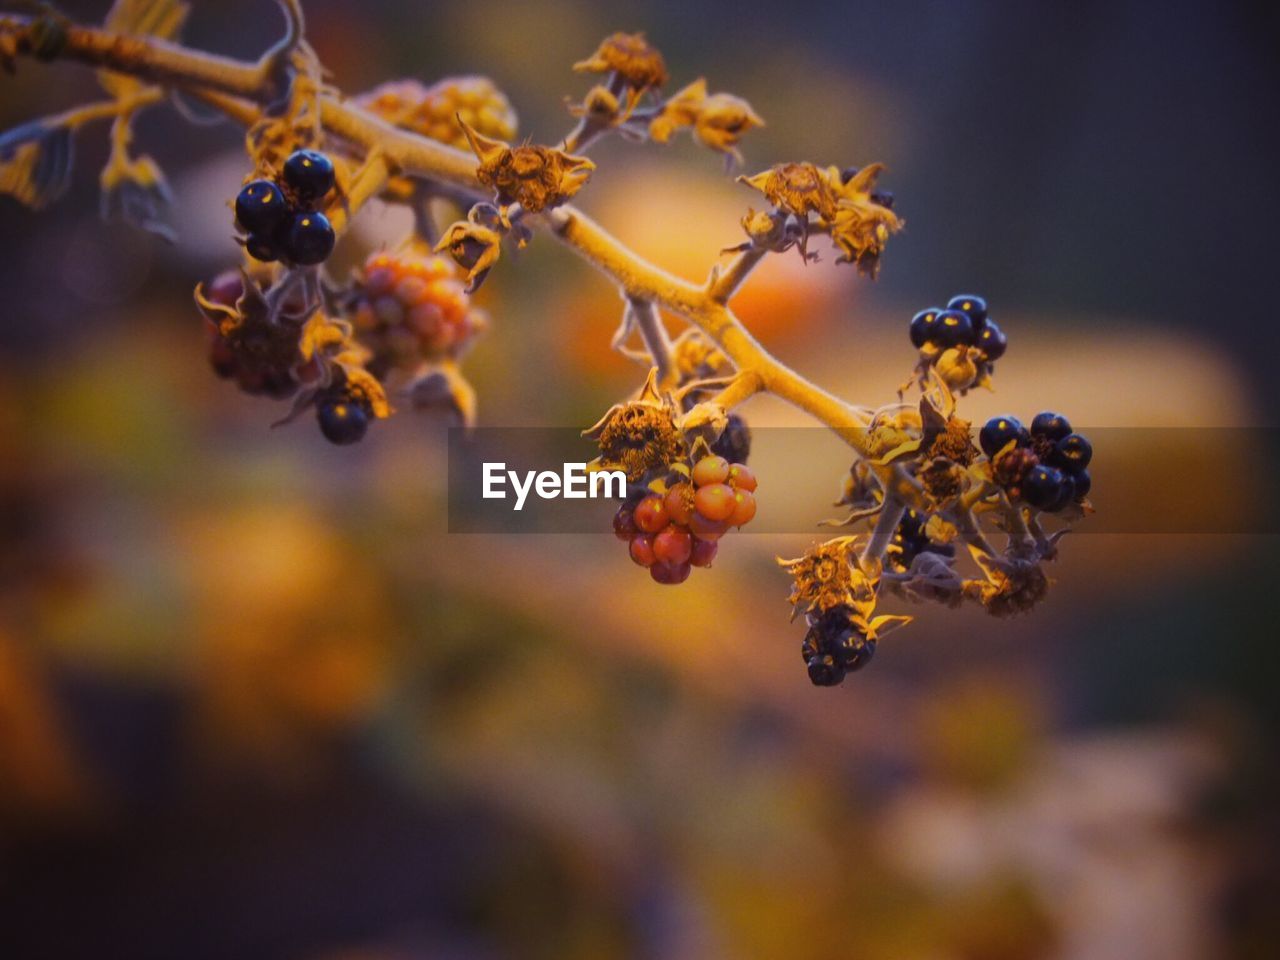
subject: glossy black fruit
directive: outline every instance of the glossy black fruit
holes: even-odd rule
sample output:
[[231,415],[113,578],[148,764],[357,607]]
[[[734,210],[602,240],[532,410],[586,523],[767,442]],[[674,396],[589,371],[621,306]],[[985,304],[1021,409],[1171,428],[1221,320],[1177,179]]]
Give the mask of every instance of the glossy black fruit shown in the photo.
[[302,265],[313,265],[323,262],[331,253],[337,240],[332,225],[323,213],[315,212],[304,212],[296,215],[289,228],[284,245],[284,253],[292,262]]
[[1082,435],[1075,433],[1071,433],[1058,441],[1053,457],[1054,464],[1072,472],[1077,472],[1088,467],[1092,457],[1092,447],[1089,441]]
[[291,154],[285,162],[283,169],[283,180],[302,202],[309,203],[322,197],[333,188],[335,181],[334,167],[331,160],[322,153],[312,150],[298,150]]
[[976,340],[973,324],[968,315],[958,310],[945,310],[938,314],[931,338],[933,342],[944,349],[965,344],[974,344]]
[[980,331],[988,318],[988,307],[986,301],[977,295],[967,294],[962,294],[954,297],[948,302],[947,309],[960,311],[968,315],[975,330]]
[[751,443],[751,429],[741,415],[736,413],[729,413],[726,426],[720,437],[711,446],[711,450],[714,454],[723,457],[731,463],[746,464],[750,453]]
[[360,441],[367,431],[369,420],[368,411],[361,405],[351,400],[343,398],[323,400],[317,405],[317,418],[322,434],[331,442],[337,445],[348,445]]
[[1091,488],[1091,475],[1087,469],[1082,469],[1071,475],[1074,482],[1074,499],[1077,501],[1083,501],[1087,496]]
[[283,194],[274,182],[260,179],[251,182],[242,187],[235,200],[235,214],[237,222],[246,233],[270,236],[285,222],[289,212],[288,206]]
[[252,234],[245,240],[245,247],[247,251],[254,259],[265,262],[273,262],[280,259],[280,251],[272,240],[260,235]]
[[1036,415],[1030,427],[1032,437],[1042,438],[1057,442],[1072,432],[1072,428],[1069,422],[1063,415],[1049,411],[1045,411]]
[[1008,342],[1007,337],[999,327],[995,321],[988,319],[983,326],[977,337],[976,345],[984,354],[989,361],[994,361],[1002,357],[1006,353]]
[[1018,418],[1010,416],[1000,416],[989,419],[979,432],[979,446],[988,457],[993,457],[1009,443],[1017,439],[1021,446],[1027,433]]
[[937,326],[937,319],[942,310],[937,307],[931,307],[917,313],[910,322],[910,338],[912,345],[918,348],[923,347],[925,343],[932,339]]
[[1063,495],[1064,479],[1063,475],[1057,468],[1043,465],[1037,465],[1027,472],[1020,484],[1022,499],[1029,505],[1037,509],[1046,510],[1057,506]]

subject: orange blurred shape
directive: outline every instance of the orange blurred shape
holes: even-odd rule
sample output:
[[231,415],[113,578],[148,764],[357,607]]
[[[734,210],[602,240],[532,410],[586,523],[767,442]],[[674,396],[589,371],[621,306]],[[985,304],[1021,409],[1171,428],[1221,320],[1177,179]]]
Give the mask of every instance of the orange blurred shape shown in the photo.
[[[645,259],[697,284],[705,281],[713,263],[727,264],[732,255],[719,252],[746,239],[739,222],[751,204],[760,207],[759,197],[720,173],[718,164],[708,159],[709,170],[695,170],[673,162],[629,164],[610,171],[612,178],[598,177],[584,203],[596,219]],[[806,265],[796,251],[770,256],[756,269],[733,301],[733,309],[750,330],[768,345],[814,333],[833,314],[837,301],[851,301],[854,289],[852,269],[834,266],[835,255],[824,237],[814,237],[812,247],[822,258],[820,263]],[[573,283],[560,311],[564,318],[568,358],[580,371],[611,379],[635,367],[609,346],[623,309],[618,295],[600,282]],[[673,335],[682,328],[682,322],[668,323]]]

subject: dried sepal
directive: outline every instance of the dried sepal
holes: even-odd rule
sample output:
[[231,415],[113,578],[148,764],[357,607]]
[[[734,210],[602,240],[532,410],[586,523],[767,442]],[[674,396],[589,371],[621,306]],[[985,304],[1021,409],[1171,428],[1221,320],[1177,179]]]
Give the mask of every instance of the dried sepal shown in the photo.
[[461,372],[456,363],[446,361],[424,368],[407,387],[407,394],[413,407],[421,411],[444,411],[454,416],[463,427],[470,429],[475,426],[477,419],[477,397],[474,389]]
[[884,169],[883,164],[873,163],[862,168],[847,178],[836,168],[829,168],[825,175],[837,198],[836,208],[832,214],[822,216],[832,239],[841,252],[840,262],[853,262],[860,271],[874,277],[878,271],[880,257],[890,236],[900,230],[904,224],[891,208],[880,202],[884,197],[875,190],[877,179]]
[[614,73],[625,84],[628,94],[628,104],[625,112],[628,116],[642,95],[648,91],[663,87],[668,82],[668,74],[663,55],[648,42],[643,33],[632,34],[617,32],[604,39],[592,56],[574,64],[573,69],[581,73]]
[[500,203],[507,205],[518,203],[528,212],[535,213],[561,204],[577,193],[589,178],[596,165],[587,158],[574,156],[557,149],[528,143],[514,148],[500,140],[483,136],[459,118],[459,122],[478,161],[477,178],[496,192]]
[[451,225],[435,247],[434,252],[447,252],[457,264],[468,271],[466,292],[472,293],[479,288],[500,257],[502,236],[494,229],[469,221],[458,221]]
[[835,216],[837,208],[836,195],[824,174],[811,162],[790,162],[776,165],[770,169],[749,177],[740,176],[739,181],[761,192],[776,208],[803,220],[813,213],[826,220]]
[[592,464],[593,468],[622,470],[634,484],[649,474],[666,468],[687,456],[688,446],[684,434],[676,424],[681,411],[672,397],[658,388],[656,367],[650,372],[637,399],[613,406],[598,422],[581,435],[598,443],[600,455]]
[[873,613],[878,572],[867,573],[856,563],[856,539],[851,537],[842,537],[814,546],[801,557],[790,559],[777,558],[777,562],[792,576],[793,586],[789,599],[794,612],[826,611],[842,605],[850,607],[856,614],[864,618]]
[[131,115],[124,114],[116,119],[110,156],[100,175],[100,211],[104,219],[118,219],[164,238],[173,244],[177,238],[173,229],[161,220],[161,215],[172,203],[172,195],[161,169],[149,155],[134,157],[129,153]]

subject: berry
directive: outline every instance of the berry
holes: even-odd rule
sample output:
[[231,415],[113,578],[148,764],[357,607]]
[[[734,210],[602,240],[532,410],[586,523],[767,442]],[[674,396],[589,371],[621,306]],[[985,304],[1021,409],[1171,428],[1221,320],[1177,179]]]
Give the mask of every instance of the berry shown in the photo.
[[748,523],[754,518],[757,508],[756,500],[751,492],[744,490],[733,490],[733,501],[734,509],[728,520],[731,526],[740,527]]
[[665,585],[676,585],[685,581],[691,573],[691,564],[686,561],[678,564],[659,562],[650,567],[650,575],[655,582]]
[[339,397],[323,400],[317,406],[317,417],[322,434],[331,442],[337,445],[349,445],[362,439],[367,431],[370,417],[363,405],[346,398]]
[[694,538],[692,542],[692,548],[689,561],[693,566],[704,567],[710,567],[718,552],[718,540],[705,540]]
[[615,535],[619,540],[628,541],[639,531],[635,524],[633,508],[629,505],[624,503],[615,514],[613,520],[613,527]]
[[843,681],[845,674],[844,668],[836,662],[835,657],[828,655],[815,655],[806,661],[808,674],[812,684],[816,686],[834,686],[839,684]]
[[1092,446],[1085,437],[1077,433],[1071,433],[1059,440],[1055,449],[1053,460],[1056,465],[1073,472],[1085,469],[1090,463],[1092,456]]
[[262,262],[273,262],[280,259],[280,253],[275,244],[272,240],[252,233],[245,241],[245,248],[251,257]]
[[945,310],[938,314],[930,339],[936,345],[944,349],[974,343],[975,339],[973,325],[968,315],[958,310]]
[[732,463],[745,464],[749,456],[751,444],[751,431],[743,417],[736,413],[729,413],[726,426],[720,437],[710,446],[713,453],[726,459]]
[[728,521],[734,513],[736,508],[733,489],[726,484],[717,482],[699,488],[695,495],[695,505],[697,513],[709,521]]
[[297,150],[286,159],[283,168],[283,178],[285,183],[298,197],[304,203],[310,203],[323,197],[334,187],[335,175],[332,161],[322,153],[312,150]]
[[1058,512],[1076,499],[1076,485],[1073,475],[1064,471],[1059,471],[1062,478],[1062,483],[1057,500],[1045,509],[1051,512]]
[[981,331],[986,323],[988,316],[988,307],[986,301],[977,295],[967,294],[963,294],[953,297],[947,304],[947,310],[957,310],[966,314],[970,319],[974,330]]
[[667,493],[664,500],[667,513],[672,522],[687,527],[692,517],[694,510],[694,494],[692,485],[685,482],[674,485]]
[[645,533],[656,534],[669,524],[670,518],[662,496],[655,493],[647,496],[638,503],[634,512],[634,522],[637,528]]
[[713,484],[723,484],[728,477],[730,470],[730,463],[726,458],[718,456],[708,456],[699,460],[693,468],[691,475],[694,484],[700,487]]
[[289,211],[284,195],[276,184],[268,180],[260,179],[246,184],[240,191],[235,200],[235,217],[240,227],[248,234],[266,237],[272,236],[286,221]]
[[1087,469],[1082,469],[1071,475],[1074,482],[1074,499],[1078,502],[1083,501],[1087,496],[1091,488],[1091,475]]
[[758,482],[753,472],[742,463],[735,463],[730,466],[727,482],[735,489],[754,493],[758,486]]
[[630,540],[629,551],[632,560],[637,564],[644,567],[651,567],[657,560],[654,549],[654,538],[651,534],[639,533]]
[[694,536],[701,540],[715,541],[725,534],[729,528],[729,523],[723,519],[718,521],[709,519],[696,511],[690,520],[689,527]]
[[982,450],[988,457],[993,458],[1011,441],[1018,441],[1019,445],[1024,444],[1025,430],[1017,418],[1008,415],[991,418],[979,431],[979,443]]
[[202,288],[203,296],[210,302],[231,308],[234,308],[244,292],[243,279],[238,270],[228,270],[217,275]]
[[323,213],[315,212],[304,212],[296,215],[289,227],[283,250],[290,260],[300,265],[316,265],[326,260],[334,248],[336,237],[332,225]]
[[1062,496],[1064,478],[1061,472],[1054,467],[1038,465],[1031,468],[1022,479],[1020,485],[1021,497],[1028,505],[1041,510],[1049,509],[1058,504]]
[[1031,424],[1030,429],[1031,435],[1036,438],[1043,438],[1057,442],[1072,432],[1071,424],[1062,414],[1046,411],[1036,415]]
[[988,361],[994,361],[999,359],[1006,353],[1008,341],[1007,337],[993,320],[987,320],[978,336],[976,345],[983,353]]
[[911,342],[917,349],[922,347],[932,339],[937,326],[938,315],[942,312],[941,308],[931,307],[917,313],[911,320],[909,329]]
[[653,553],[658,561],[678,565],[690,560],[692,551],[692,537],[687,531],[670,524],[653,538]]

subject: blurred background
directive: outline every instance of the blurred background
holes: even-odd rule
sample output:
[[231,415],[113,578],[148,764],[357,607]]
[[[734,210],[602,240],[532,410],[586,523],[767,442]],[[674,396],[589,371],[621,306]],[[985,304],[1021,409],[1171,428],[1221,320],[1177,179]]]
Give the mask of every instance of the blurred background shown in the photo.
[[[192,286],[236,262],[227,206],[245,170],[238,130],[184,126],[170,110],[147,114],[138,133],[176,188],[176,247],[97,218],[96,173],[106,154],[101,128],[83,135],[72,194],[41,216],[0,201],[0,953],[7,957],[534,958],[1263,958],[1279,953],[1276,648],[1274,318],[1262,295],[1274,258],[1276,124],[1262,113],[1278,78],[1276,12],[1251,3],[697,3],[306,1],[310,38],[340,87],[354,94],[392,77],[488,72],[514,101],[523,134],[550,143],[570,128],[562,103],[589,85],[568,69],[612,29],[645,30],[666,55],[674,89],[698,76],[748,99],[769,124],[744,141],[749,171],[791,158],[846,165],[882,160],[908,229],[890,244],[878,283],[788,255],[754,275],[740,303],[744,320],[784,359],[855,403],[887,403],[913,363],[905,326],[913,312],[963,289],[985,294],[1012,343],[992,393],[965,398],[964,417],[1060,408],[1082,427],[1180,427],[1184,445],[1240,427],[1222,469],[1183,474],[1133,445],[1100,452],[1094,502],[1108,512],[1108,473],[1176,519],[1212,505],[1239,534],[1080,534],[1067,539],[1048,600],[1022,620],[928,608],[843,687],[810,687],[773,556],[802,553],[810,535],[730,535],[714,568],[675,590],[659,588],[628,561],[602,510],[599,536],[449,536],[445,531],[445,422],[404,412],[348,450],[329,447],[309,420],[272,430],[282,406],[242,395],[210,373]],[[543,238],[496,270],[480,298],[494,325],[468,361],[486,425],[584,427],[638,384],[642,370],[607,350],[619,307],[616,292],[569,253]],[[753,197],[687,138],[667,148],[603,142],[582,205],[647,256],[694,279],[703,276]],[[806,503],[814,522],[833,514],[846,458],[799,466],[771,450],[764,430],[754,455],[762,513]],[[94,96],[90,71],[24,62],[0,83],[0,128]],[[279,30],[266,0],[195,1],[187,41],[240,56],[256,56]],[[343,268],[405,228],[395,213],[371,210],[334,261]],[[754,426],[803,425],[795,413],[764,397],[744,409]],[[106,0],[59,4],[75,16],[101,17]]]

